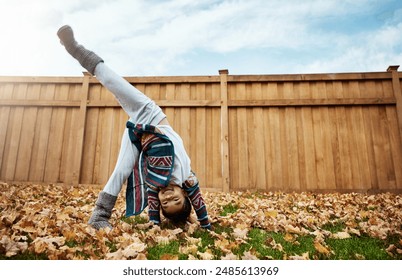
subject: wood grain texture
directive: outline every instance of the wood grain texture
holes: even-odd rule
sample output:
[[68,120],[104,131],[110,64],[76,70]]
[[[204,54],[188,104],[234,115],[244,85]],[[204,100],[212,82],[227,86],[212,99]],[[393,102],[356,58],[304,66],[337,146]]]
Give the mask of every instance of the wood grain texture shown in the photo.
[[[401,74],[394,68],[387,72],[286,75],[230,75],[224,71],[215,76],[165,77],[127,77],[126,79],[161,106],[173,128],[182,136],[185,147],[192,161],[192,167],[200,180],[202,187],[209,190],[232,191],[315,191],[319,192],[382,191],[402,192]],[[128,118],[111,93],[99,84],[93,76],[81,77],[0,77],[0,180],[11,181],[60,182],[68,184],[105,184],[113,170],[119,151],[122,136]]]

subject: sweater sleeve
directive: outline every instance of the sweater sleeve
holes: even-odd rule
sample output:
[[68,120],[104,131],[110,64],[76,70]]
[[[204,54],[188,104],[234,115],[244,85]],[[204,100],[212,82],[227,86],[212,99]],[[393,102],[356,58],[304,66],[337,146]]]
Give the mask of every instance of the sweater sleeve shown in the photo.
[[158,196],[158,192],[148,187],[147,191],[148,197],[148,213],[149,219],[150,221],[155,223],[156,224],[160,224],[160,202]]
[[198,220],[202,228],[210,229],[211,225],[209,221],[208,215],[205,202],[203,198],[199,187],[199,183],[197,178],[193,172],[192,175],[183,183],[183,187],[185,191],[186,191],[194,209],[196,213],[197,217]]

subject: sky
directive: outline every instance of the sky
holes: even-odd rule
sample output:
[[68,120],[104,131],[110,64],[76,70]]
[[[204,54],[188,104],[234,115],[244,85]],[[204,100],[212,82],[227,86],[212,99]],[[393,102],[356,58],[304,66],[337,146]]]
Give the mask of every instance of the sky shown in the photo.
[[227,68],[232,75],[367,72],[385,72],[389,65],[402,65],[402,0],[192,0],[0,0],[0,76],[82,76],[83,68],[65,51],[56,34],[60,27],[68,23],[73,29],[77,41],[103,58],[107,64],[122,76],[172,76],[217,75],[219,70]]

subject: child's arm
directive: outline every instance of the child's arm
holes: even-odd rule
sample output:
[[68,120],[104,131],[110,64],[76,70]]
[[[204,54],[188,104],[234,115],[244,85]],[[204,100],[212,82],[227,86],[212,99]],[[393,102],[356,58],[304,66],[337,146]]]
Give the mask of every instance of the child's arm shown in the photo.
[[155,224],[160,224],[160,202],[158,196],[158,192],[148,187],[147,191],[148,197],[148,212],[149,220]]
[[199,221],[202,228],[211,229],[211,225],[209,221],[208,215],[205,202],[201,194],[197,177],[193,174],[192,174],[189,179],[185,181],[183,185],[184,189],[187,193],[189,198],[196,213],[198,220]]

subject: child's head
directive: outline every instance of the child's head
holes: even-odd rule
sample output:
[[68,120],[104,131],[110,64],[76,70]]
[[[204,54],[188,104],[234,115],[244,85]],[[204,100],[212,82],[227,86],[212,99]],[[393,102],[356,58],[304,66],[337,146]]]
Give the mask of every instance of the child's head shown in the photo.
[[181,222],[185,222],[189,216],[191,211],[191,203],[189,199],[185,193],[183,189],[176,185],[168,185],[167,187],[160,190],[158,194],[158,197],[160,201],[163,215],[170,220],[176,223]]

